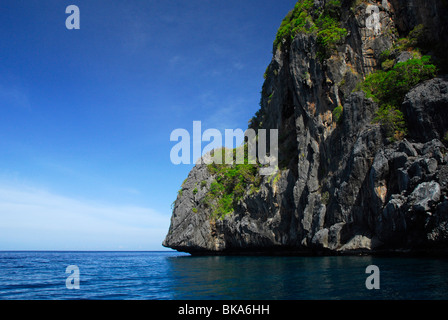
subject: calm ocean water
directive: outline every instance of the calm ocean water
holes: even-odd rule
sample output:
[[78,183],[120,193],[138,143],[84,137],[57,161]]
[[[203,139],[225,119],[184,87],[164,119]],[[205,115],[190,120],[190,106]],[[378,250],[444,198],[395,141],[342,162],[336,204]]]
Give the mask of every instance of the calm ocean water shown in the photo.
[[[230,299],[253,300],[369,299],[448,299],[448,259],[420,258],[344,257],[196,257],[174,252],[0,252],[0,299],[18,299],[22,300],[39,299],[115,299],[161,300]],[[367,290],[365,284],[367,276],[365,268],[370,265],[377,265],[380,270],[380,290]],[[68,265],[75,265],[79,267],[80,275],[80,289],[68,290],[65,281],[69,275],[65,272]]]

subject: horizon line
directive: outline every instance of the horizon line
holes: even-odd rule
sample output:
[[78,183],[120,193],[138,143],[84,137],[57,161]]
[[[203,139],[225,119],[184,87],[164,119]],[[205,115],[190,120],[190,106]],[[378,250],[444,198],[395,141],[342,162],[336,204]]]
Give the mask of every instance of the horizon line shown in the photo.
[[0,250],[0,252],[178,252],[180,251],[172,250],[32,250],[22,249],[20,250]]

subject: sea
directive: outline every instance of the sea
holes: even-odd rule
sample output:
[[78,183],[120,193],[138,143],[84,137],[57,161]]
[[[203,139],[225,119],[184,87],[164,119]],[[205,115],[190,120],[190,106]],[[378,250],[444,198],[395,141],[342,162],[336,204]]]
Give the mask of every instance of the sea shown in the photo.
[[352,256],[283,257],[275,256],[196,256],[175,252],[77,252],[7,251],[0,252],[0,300],[444,300],[448,299],[448,258],[431,258]]

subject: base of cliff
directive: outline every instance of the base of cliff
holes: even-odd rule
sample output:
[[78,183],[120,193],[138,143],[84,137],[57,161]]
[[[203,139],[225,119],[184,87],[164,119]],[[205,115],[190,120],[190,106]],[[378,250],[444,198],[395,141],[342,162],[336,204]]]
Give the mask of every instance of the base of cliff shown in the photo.
[[448,258],[448,246],[444,246],[432,247],[406,248],[391,249],[381,248],[373,250],[367,249],[359,249],[343,251],[338,251],[326,249],[319,249],[311,250],[307,248],[282,247],[264,248],[245,248],[230,249],[219,251],[197,250],[190,248],[170,248],[177,251],[190,254],[192,256],[267,256],[290,257],[306,257],[329,256],[367,256],[390,257],[439,257]]

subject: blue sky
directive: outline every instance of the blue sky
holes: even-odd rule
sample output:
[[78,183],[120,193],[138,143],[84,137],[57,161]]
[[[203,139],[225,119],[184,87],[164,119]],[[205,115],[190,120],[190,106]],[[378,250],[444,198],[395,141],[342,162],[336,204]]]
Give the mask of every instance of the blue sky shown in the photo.
[[[272,57],[272,43],[281,21],[296,1],[238,1],[172,0],[168,1],[52,0],[1,0],[0,8],[0,250],[163,250],[161,244],[170,224],[171,206],[179,188],[191,169],[191,165],[172,165],[169,152],[175,143],[170,141],[171,132],[180,127],[192,132],[193,121],[202,121],[203,130],[209,128],[226,129],[247,128],[247,122],[257,110],[264,72]],[[72,3],[80,8],[80,30],[67,30],[65,8]]]

